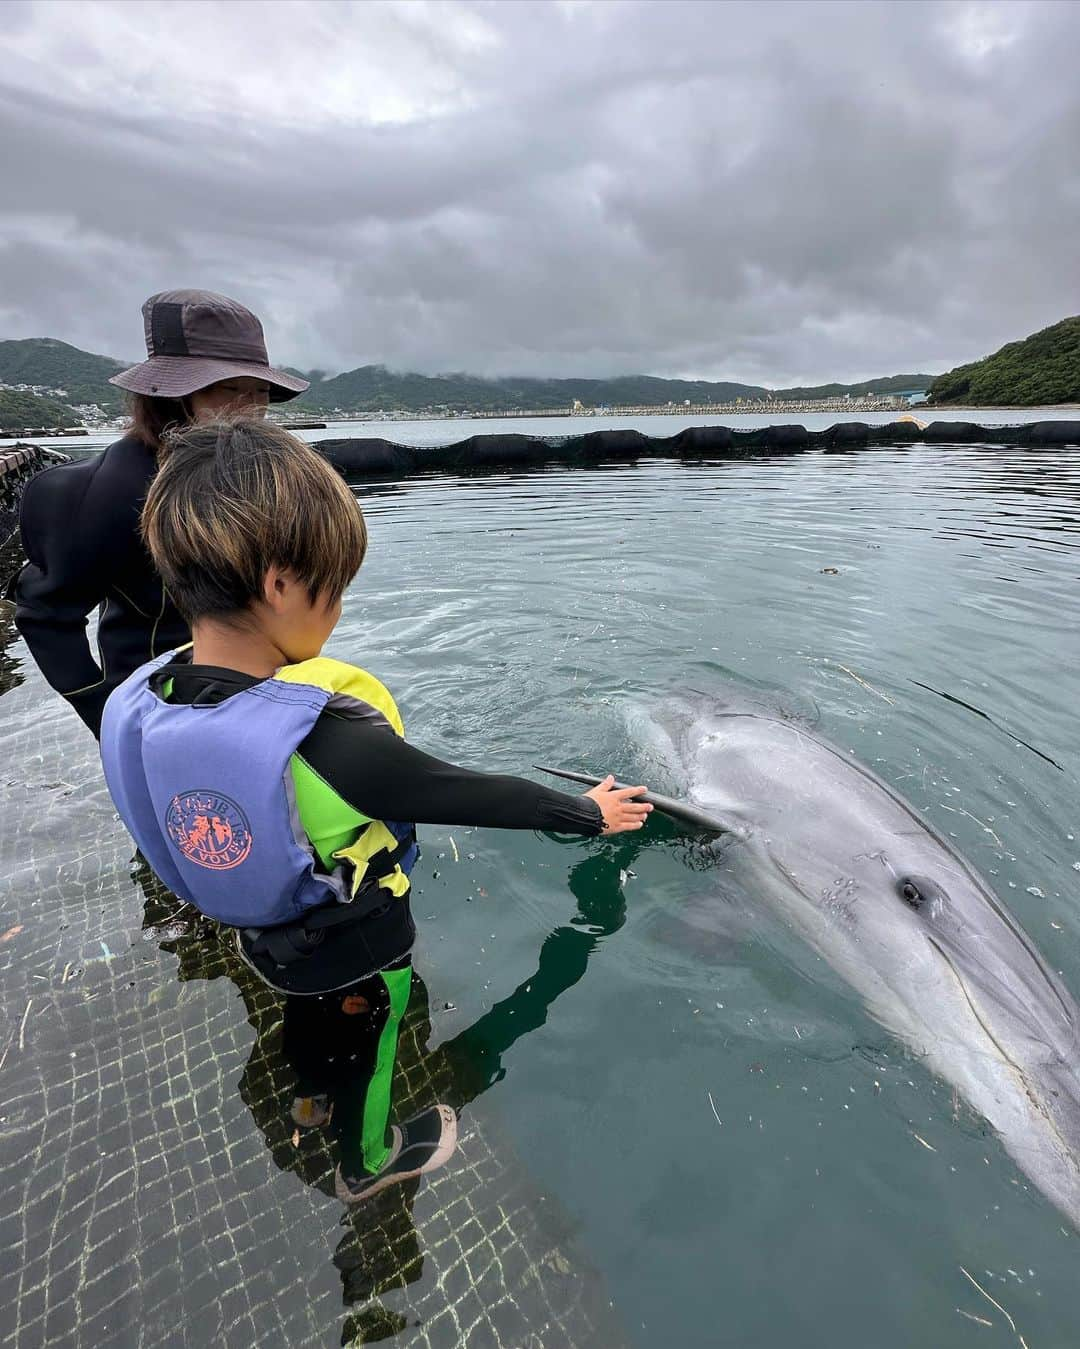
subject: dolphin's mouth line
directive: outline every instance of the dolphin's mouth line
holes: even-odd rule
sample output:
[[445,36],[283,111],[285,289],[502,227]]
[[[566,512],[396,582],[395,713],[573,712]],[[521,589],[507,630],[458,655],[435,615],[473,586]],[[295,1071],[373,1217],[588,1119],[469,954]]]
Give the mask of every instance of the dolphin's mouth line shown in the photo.
[[941,958],[954,977],[973,1016],[1002,1060],[1011,1070],[1033,1108],[1046,1122],[1058,1142],[1063,1153],[1070,1161],[1075,1170],[1080,1170],[1071,1148],[1061,1134],[1053,1118],[1042,1103],[1033,1093],[1024,1072],[1009,1055],[980,1014],[968,991],[965,983],[955,965],[941,945],[932,935],[928,935],[928,941]]
[[813,897],[800,883],[796,877],[776,856],[766,845],[766,852],[771,862],[784,877],[795,891],[802,896],[815,911],[819,910],[820,906]]

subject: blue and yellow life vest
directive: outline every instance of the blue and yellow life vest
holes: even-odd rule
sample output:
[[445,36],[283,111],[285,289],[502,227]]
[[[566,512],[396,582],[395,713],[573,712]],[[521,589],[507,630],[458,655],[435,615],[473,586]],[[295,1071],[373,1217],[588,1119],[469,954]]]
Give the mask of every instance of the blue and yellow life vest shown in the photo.
[[153,870],[170,889],[211,918],[238,928],[266,928],[294,923],[311,909],[335,901],[369,910],[407,892],[417,850],[413,824],[372,819],[346,803],[295,753],[324,708],[336,709],[405,734],[394,699],[378,679],[357,667],[323,657],[280,668],[275,675],[212,705],[171,704],[152,687],[154,673],[177,657],[175,652],[142,665],[109,696],[102,723],[101,752],[107,784],[118,811]]

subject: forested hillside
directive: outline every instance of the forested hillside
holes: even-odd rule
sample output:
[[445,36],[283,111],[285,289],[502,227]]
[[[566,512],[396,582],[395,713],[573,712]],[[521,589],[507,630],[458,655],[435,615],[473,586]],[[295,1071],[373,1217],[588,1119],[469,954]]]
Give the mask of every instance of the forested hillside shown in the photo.
[[1068,318],[1025,339],[1007,344],[995,353],[978,361],[963,365],[936,378],[931,385],[929,401],[936,405],[995,406],[1032,406],[1080,402],[1080,316]]

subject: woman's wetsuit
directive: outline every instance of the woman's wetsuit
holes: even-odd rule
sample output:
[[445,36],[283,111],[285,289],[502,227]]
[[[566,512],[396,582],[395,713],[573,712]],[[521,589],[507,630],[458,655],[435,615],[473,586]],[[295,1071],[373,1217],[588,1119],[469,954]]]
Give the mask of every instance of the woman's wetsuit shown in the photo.
[[[92,732],[99,737],[102,712],[109,693],[145,661],[189,641],[188,627],[170,601],[139,534],[139,515],[157,465],[155,451],[130,434],[97,455],[43,471],[26,484],[21,505],[21,535],[27,562],[13,584],[17,626],[48,683],[68,701]],[[93,654],[86,631],[87,615],[101,606],[97,635],[100,664]]]

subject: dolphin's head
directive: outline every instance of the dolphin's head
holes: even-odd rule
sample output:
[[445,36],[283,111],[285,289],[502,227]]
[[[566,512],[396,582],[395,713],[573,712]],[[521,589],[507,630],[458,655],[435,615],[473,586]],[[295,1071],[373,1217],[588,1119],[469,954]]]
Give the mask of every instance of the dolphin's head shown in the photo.
[[984,879],[920,813],[852,755],[799,724],[752,705],[679,699],[664,712],[665,756],[693,802],[708,810],[724,809],[749,824],[749,838],[723,854],[755,906],[765,900],[861,993],[875,1015],[934,1064],[1000,1132],[1009,1150],[1049,1196],[1080,1226],[1080,1008]]
[[[874,835],[874,847],[851,851],[834,867],[829,852],[830,830],[819,826],[822,851],[808,860],[805,848],[792,883],[816,902],[815,946],[864,993],[879,1018],[906,1039],[990,1121],[1015,1159],[1076,1226],[1080,1228],[1080,1008],[990,886],[940,835],[910,812],[907,827]],[[859,848],[857,834],[848,839]]]
[[999,1058],[1001,1071],[1013,1075],[1034,1107],[1044,1115],[1080,1177],[1080,1008],[1029,939],[984,880],[941,839],[931,834],[916,865],[895,867],[889,876],[895,902],[921,930],[946,982],[950,979],[985,1035],[984,1050],[992,1058]]
[[829,889],[828,873],[805,863],[797,881],[828,911],[818,910],[836,938],[838,926],[846,939],[837,963],[858,987],[860,978],[875,1009],[904,1036],[990,1120],[1015,1158],[1076,1225],[1080,1227],[1080,1008],[984,879],[935,830],[910,811],[907,826],[875,835],[875,847],[848,855],[846,868],[833,867],[831,875],[844,875],[845,886]]

